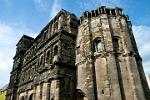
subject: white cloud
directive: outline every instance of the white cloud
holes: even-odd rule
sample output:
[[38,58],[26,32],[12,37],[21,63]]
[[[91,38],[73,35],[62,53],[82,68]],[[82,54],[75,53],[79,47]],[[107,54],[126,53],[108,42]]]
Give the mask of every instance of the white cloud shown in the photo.
[[13,29],[10,27],[4,24],[1,24],[0,22],[0,70],[6,70],[6,69],[11,67],[12,65],[12,59],[8,57],[10,57],[13,56],[6,51],[10,50],[8,46],[14,43],[12,42],[15,40],[10,39],[14,36],[12,36],[13,32]]
[[6,55],[5,51],[0,51],[0,69],[1,71],[5,70],[9,70],[7,69],[12,68],[13,60],[11,57],[10,59],[8,55]]
[[141,26],[143,25],[139,26],[133,26],[133,30],[135,37],[137,41],[137,44],[139,48],[139,51],[142,56],[146,56],[149,55],[150,57],[150,27],[146,26]]
[[143,59],[143,65],[145,73],[150,75],[150,27],[142,25],[140,26],[133,26],[133,31],[137,44],[139,51],[139,52],[141,55]]
[[18,24],[14,24],[12,25],[4,23],[0,21],[0,72],[1,70],[0,75],[0,87],[1,87],[6,84],[8,83],[10,75],[10,72],[12,68],[13,64],[13,58],[15,54],[16,48],[16,44],[22,36],[24,34],[29,33],[26,35],[33,36],[34,36],[34,32],[33,32],[23,24],[22,23]]
[[12,67],[12,59],[15,53],[16,45],[16,44],[20,38],[23,34],[28,33],[29,36],[34,36],[34,34],[31,30],[27,28],[22,24],[24,26],[18,25],[13,26],[0,22],[0,70],[4,69],[6,70],[8,68]]
[[54,0],[52,7],[52,9],[50,15],[50,19],[52,19],[58,12],[59,10],[60,12],[61,8],[60,0]]
[[45,0],[33,0],[38,9],[38,10],[42,11],[46,11],[47,10],[47,6],[45,2],[43,1]]
[[145,73],[149,75],[150,75],[150,60],[148,61],[143,63]]

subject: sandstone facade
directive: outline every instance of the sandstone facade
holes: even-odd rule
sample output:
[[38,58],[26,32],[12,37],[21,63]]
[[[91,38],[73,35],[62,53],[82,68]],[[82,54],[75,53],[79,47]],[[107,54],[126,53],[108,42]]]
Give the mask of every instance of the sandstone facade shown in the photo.
[[139,54],[134,37],[132,31],[132,26],[129,20],[128,16],[122,13],[122,9],[118,8],[111,9],[104,7],[100,7],[90,12],[85,11],[78,21],[77,17],[75,15],[62,9],[45,27],[44,27],[38,36],[34,39],[31,37],[24,35],[17,44],[17,48],[10,80],[9,87],[6,100],[149,100],[148,86],[146,80],[142,65],[142,60]]

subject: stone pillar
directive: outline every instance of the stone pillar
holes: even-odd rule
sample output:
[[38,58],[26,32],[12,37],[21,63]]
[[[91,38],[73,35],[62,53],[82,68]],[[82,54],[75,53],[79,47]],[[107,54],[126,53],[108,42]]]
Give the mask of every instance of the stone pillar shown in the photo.
[[60,100],[60,94],[59,96],[60,92],[60,81],[58,80],[53,80],[52,79],[51,84],[50,88],[51,86],[50,91],[50,100]]
[[36,88],[35,94],[36,92],[35,96],[35,100],[39,100],[40,98],[40,85],[37,85]]
[[133,91],[133,95],[132,95],[134,99],[135,100],[146,100],[143,89],[142,84],[140,79],[140,75],[138,69],[137,63],[136,62],[135,57],[126,57],[126,61],[127,67],[129,71],[130,79],[131,86]]
[[107,56],[106,60],[107,59],[108,73],[110,81],[110,88],[111,94],[110,95],[112,99],[113,100],[122,100],[122,97],[120,89],[118,75],[117,66],[115,61],[115,57],[111,54],[108,56]]
[[42,96],[42,100],[49,100],[50,98],[50,84],[48,82],[44,82],[46,83],[43,83]]

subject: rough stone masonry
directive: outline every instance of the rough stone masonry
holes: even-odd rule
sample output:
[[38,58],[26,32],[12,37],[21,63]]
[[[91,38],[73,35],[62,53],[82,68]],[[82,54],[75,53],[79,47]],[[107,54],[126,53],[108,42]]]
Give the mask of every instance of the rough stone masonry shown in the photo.
[[107,8],[103,6],[98,8],[89,12],[89,11],[84,12],[82,16],[78,19],[74,14],[69,12],[62,9],[41,31],[37,37],[33,38],[24,34],[17,44],[16,54],[14,58],[13,68],[11,74],[9,86],[6,100],[150,100],[150,96],[148,87],[142,65],[142,60],[139,54],[133,34],[132,30],[132,26],[127,15],[123,14],[122,9],[120,8]]

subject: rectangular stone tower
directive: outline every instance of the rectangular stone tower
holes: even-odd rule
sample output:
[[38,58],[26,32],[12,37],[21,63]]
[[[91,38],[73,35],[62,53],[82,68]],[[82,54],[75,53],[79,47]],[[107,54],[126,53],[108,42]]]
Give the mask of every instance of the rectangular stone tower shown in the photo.
[[140,100],[149,100],[147,96],[148,88],[147,84],[142,65],[142,60],[139,55],[135,40],[132,31],[132,27],[131,23],[128,18],[128,16],[122,13],[122,9],[118,8],[112,9],[104,7],[100,7],[90,12],[87,11],[82,14],[84,15],[80,17],[78,29],[78,33],[76,43],[76,55],[77,77],[77,89],[80,95],[81,94],[83,95],[79,97],[79,100],[82,98],[86,98],[83,100]]
[[25,35],[22,37],[16,46],[17,46],[16,54],[14,58],[13,68],[11,74],[9,86],[6,100],[74,100],[75,98],[76,82],[76,77],[75,56],[75,44],[77,32],[78,25],[77,21],[77,17],[73,14],[62,9],[41,31],[40,33],[35,39]]

